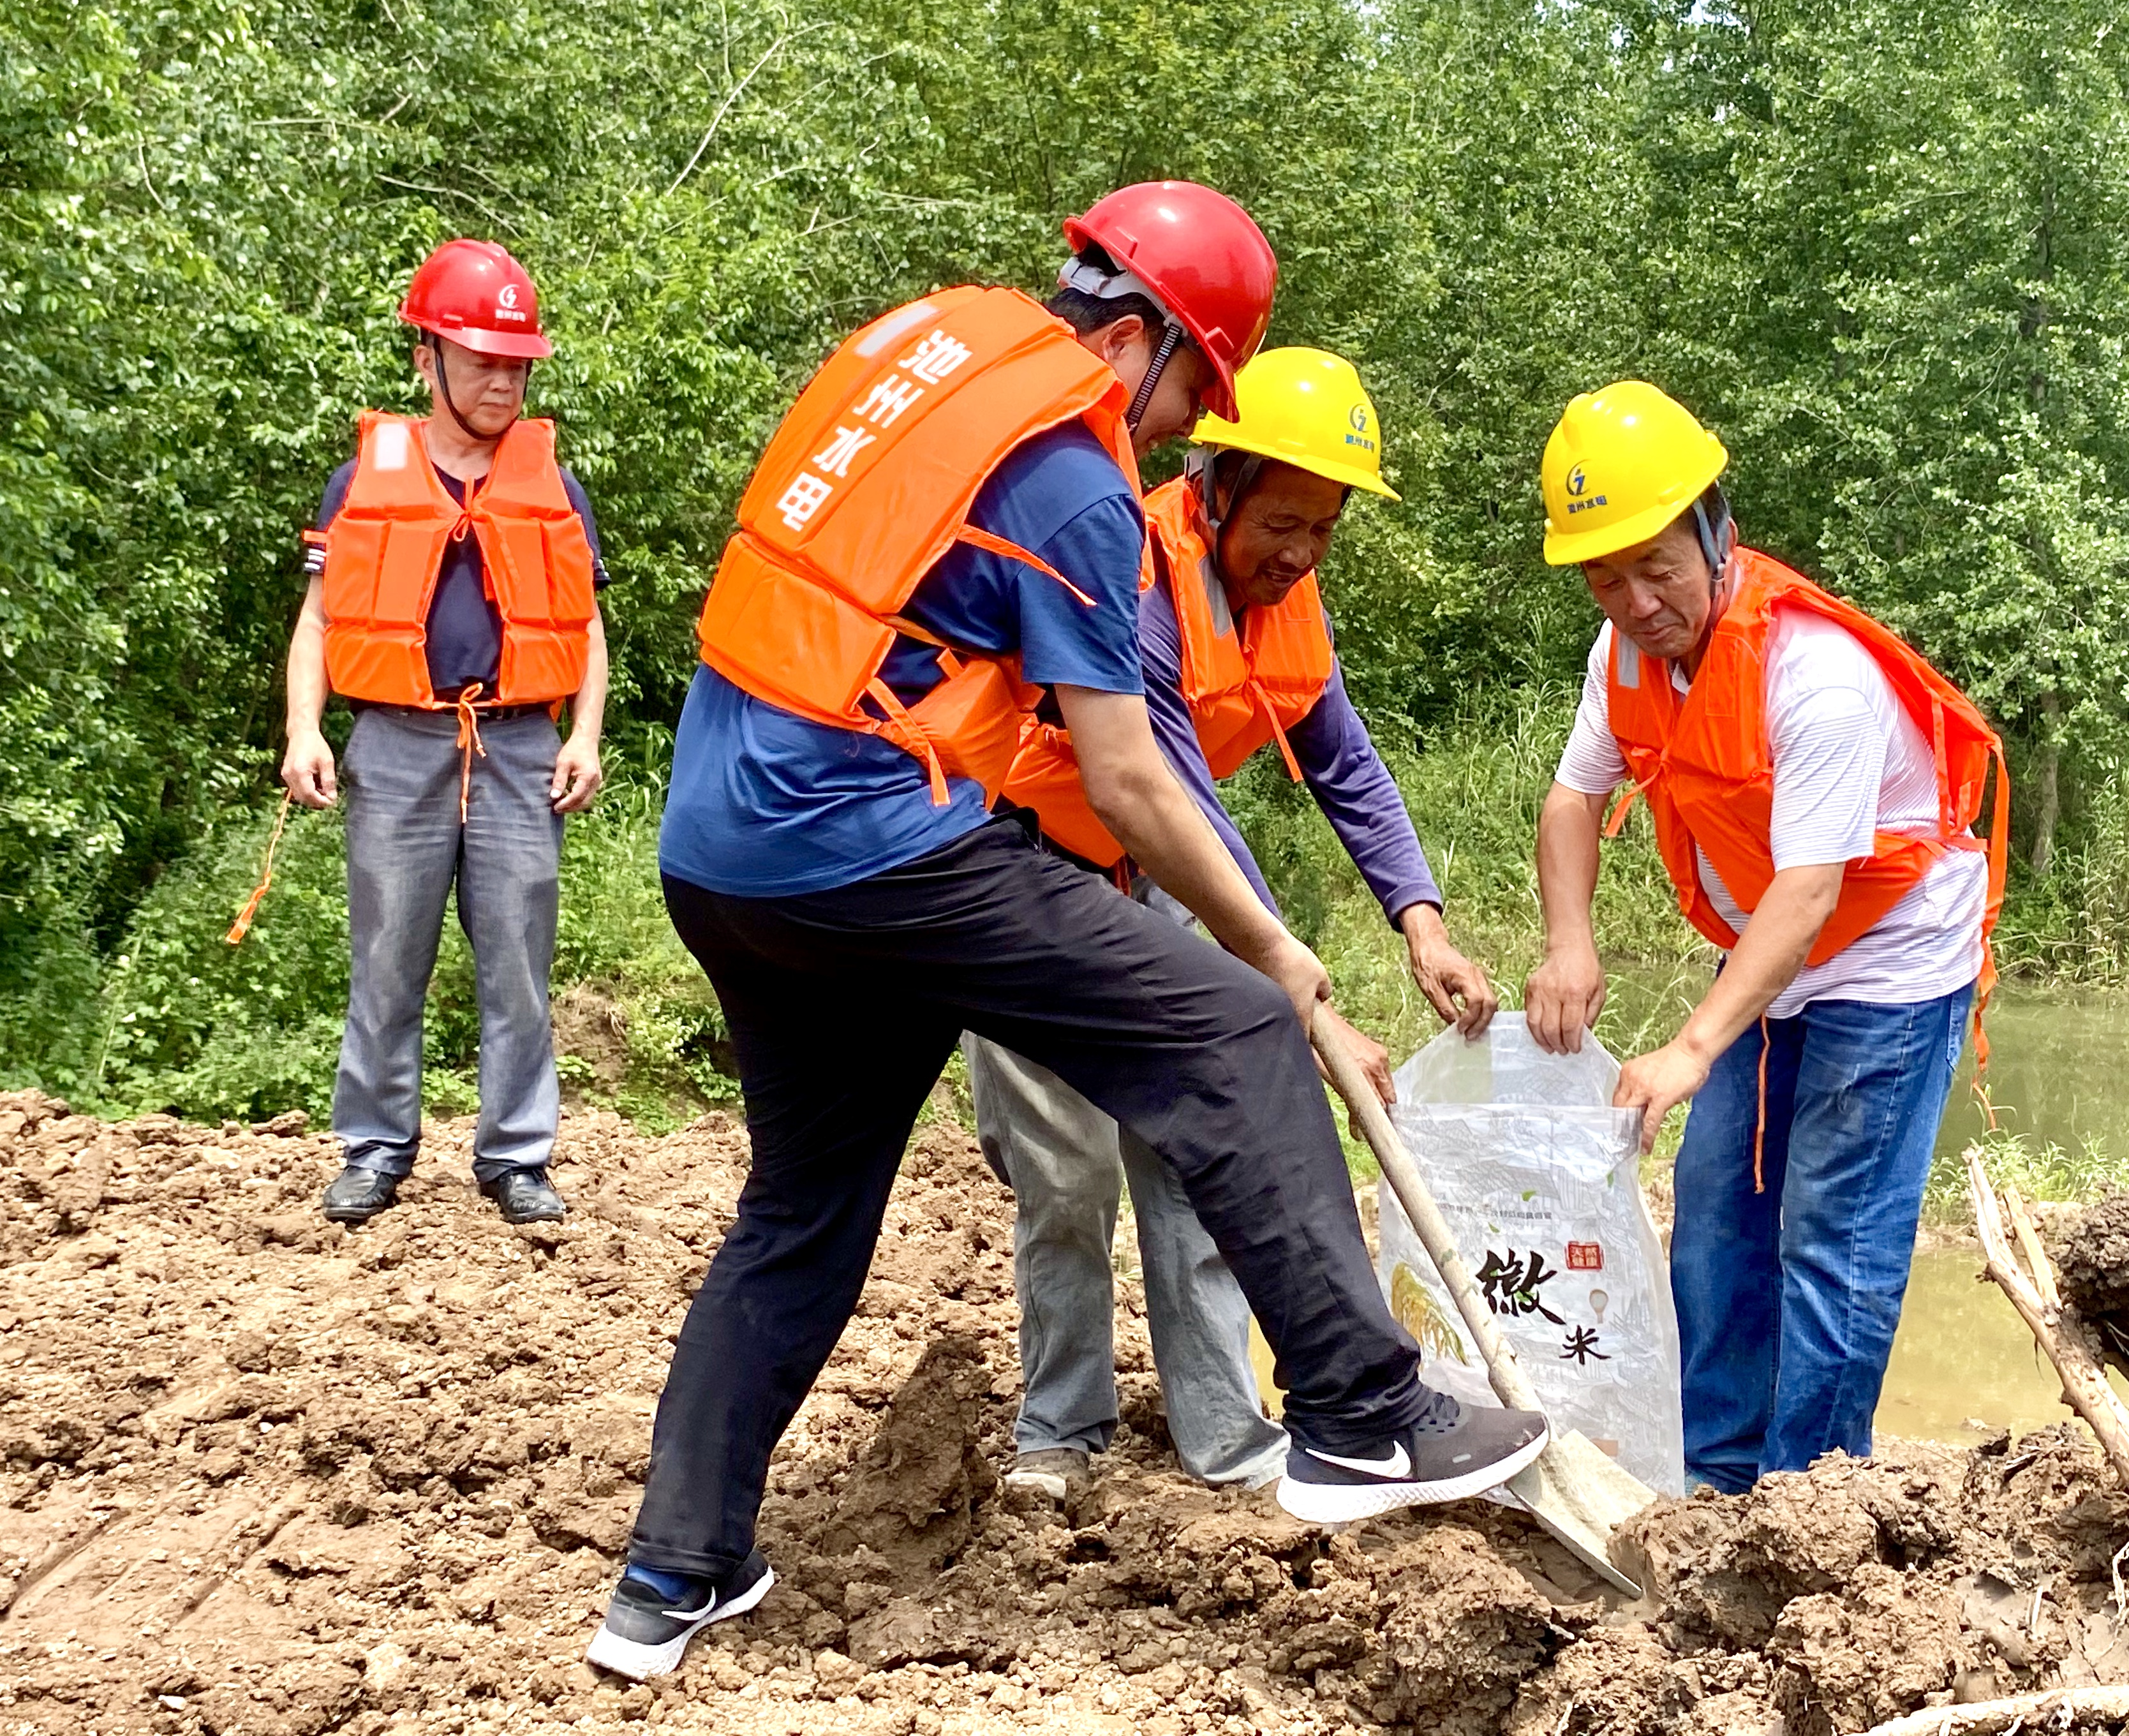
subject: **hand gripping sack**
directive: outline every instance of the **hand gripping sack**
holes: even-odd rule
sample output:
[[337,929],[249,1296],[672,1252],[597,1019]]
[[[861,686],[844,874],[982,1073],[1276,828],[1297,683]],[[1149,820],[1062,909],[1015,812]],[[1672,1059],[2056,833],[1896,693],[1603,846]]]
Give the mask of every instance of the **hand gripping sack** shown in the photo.
[[[1592,1037],[1579,1055],[1549,1056],[1530,1037],[1522,1013],[1501,1013],[1476,1043],[1445,1032],[1398,1070],[1393,1120],[1555,1430],[1579,1429],[1650,1487],[1674,1495],[1684,1491],[1679,1337],[1665,1256],[1639,1186],[1638,1112],[1609,1107],[1619,1066]],[[1482,1360],[1410,1223],[1386,1183],[1381,1184],[1379,1275],[1394,1314],[1422,1345],[1426,1381],[1467,1402],[1498,1405]]]

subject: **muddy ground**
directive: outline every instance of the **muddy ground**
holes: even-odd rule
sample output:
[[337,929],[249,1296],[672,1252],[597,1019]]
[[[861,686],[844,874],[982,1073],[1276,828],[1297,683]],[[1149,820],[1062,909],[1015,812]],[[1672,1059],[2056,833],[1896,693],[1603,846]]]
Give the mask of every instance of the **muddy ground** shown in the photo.
[[950,1123],[919,1133],[860,1312],[776,1460],[761,1538],[781,1582],[756,1616],[712,1630],[665,1684],[631,1688],[576,1661],[603,1605],[637,1495],[661,1374],[689,1293],[728,1221],[744,1164],[744,1134],[722,1116],[654,1140],[602,1114],[567,1120],[555,1177],[578,1210],[560,1231],[506,1228],[465,1180],[467,1125],[440,1127],[402,1208],[357,1233],[326,1226],[314,1211],[335,1151],[296,1121],[208,1129],[156,1117],[114,1127],[19,1095],[0,1098],[0,1731],[47,1736],[616,1728],[628,1723],[725,1732],[1326,1731],[1391,1726],[1450,1736],[1851,1732],[1922,1705],[2063,1683],[2129,1681],[2129,1651],[2109,1582],[2129,1513],[2091,1447],[2066,1427],[1964,1452],[1895,1444],[1873,1463],[1833,1462],[1742,1498],[1663,1503],[1636,1524],[1630,1547],[1650,1593],[1624,1605],[1517,1514],[1475,1502],[1322,1537],[1280,1516],[1267,1496],[1196,1489],[1174,1472],[1139,1319],[1121,1334],[1127,1425],[1090,1495],[1068,1513],[1001,1490],[1016,1392],[1007,1197]]

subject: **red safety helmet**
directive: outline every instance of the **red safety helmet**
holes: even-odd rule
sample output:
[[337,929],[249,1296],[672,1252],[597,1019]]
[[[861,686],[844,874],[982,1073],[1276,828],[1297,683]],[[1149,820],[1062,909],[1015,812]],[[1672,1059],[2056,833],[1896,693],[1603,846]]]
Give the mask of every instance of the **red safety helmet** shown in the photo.
[[1265,235],[1242,207],[1212,188],[1181,180],[1136,184],[1110,193],[1063,226],[1067,242],[1075,253],[1092,242],[1146,285],[1181,324],[1217,372],[1217,385],[1205,393],[1206,406],[1229,422],[1237,418],[1233,385],[1236,371],[1253,356],[1266,333],[1277,280],[1277,260]]
[[553,346],[541,332],[536,290],[524,268],[499,244],[469,239],[449,241],[432,252],[415,273],[399,310],[401,320],[473,351],[487,355],[531,359],[550,356]]

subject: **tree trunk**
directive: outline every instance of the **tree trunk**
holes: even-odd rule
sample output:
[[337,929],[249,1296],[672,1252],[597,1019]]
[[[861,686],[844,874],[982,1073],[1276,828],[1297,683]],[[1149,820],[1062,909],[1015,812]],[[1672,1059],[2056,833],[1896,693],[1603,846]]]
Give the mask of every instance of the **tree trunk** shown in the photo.
[[2053,742],[2042,742],[2038,748],[2035,780],[2036,821],[2029,860],[2036,877],[2046,877],[2051,867],[2055,831],[2060,813],[2058,777],[2060,751]]
[[2033,780],[2036,819],[2029,861],[2036,877],[2046,877],[2051,867],[2056,829],[2060,816],[2059,771],[2060,751],[2054,728],[2060,712],[2060,697],[2051,692],[2042,696],[2040,703],[2044,732],[2036,745]]

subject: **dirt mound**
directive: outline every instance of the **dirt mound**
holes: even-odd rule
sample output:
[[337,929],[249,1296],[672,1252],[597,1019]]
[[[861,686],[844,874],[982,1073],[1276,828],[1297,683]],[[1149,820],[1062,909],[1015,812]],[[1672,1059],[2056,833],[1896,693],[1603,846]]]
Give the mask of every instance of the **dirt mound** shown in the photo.
[[745,1170],[744,1133],[722,1116],[655,1141],[602,1114],[568,1118],[555,1175],[576,1209],[567,1226],[508,1229],[469,1184],[466,1124],[440,1126],[400,1209],[356,1233],[315,1215],[336,1153],[298,1118],[212,1130],[156,1116],[113,1127],[35,1096],[0,1097],[0,1736],[287,1736],[645,1724],[724,1732],[1328,1731],[1391,1726],[1454,1736],[1821,1736],[1936,1702],[2129,1677],[2109,1569],[2129,1533],[2129,1505],[2070,1426],[1963,1453],[1894,1443],[1874,1462],[1831,1462],[1741,1497],[1659,1503],[1629,1539],[1650,1594],[1625,1605],[1519,1514],[1476,1502],[1323,1537],[1284,1517],[1265,1495],[1198,1488],[1174,1471],[1133,1293],[1119,1333],[1126,1424],[1093,1487],[1067,1511],[998,1484],[1017,1396],[1009,1201],[957,1128],[928,1126],[912,1145],[860,1310],[776,1457],[760,1535],[780,1582],[757,1615],[711,1631],[669,1682],[631,1689],[577,1662],[611,1583],[645,1470],[651,1412],[687,1299],[725,1228]]
[[2061,1214],[2050,1227],[2064,1296],[2095,1330],[2105,1354],[2116,1366],[2129,1372],[2129,1193],[2115,1192],[2080,1211]]

